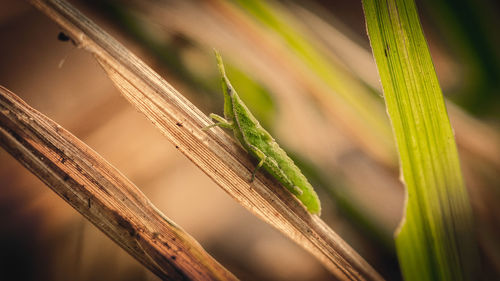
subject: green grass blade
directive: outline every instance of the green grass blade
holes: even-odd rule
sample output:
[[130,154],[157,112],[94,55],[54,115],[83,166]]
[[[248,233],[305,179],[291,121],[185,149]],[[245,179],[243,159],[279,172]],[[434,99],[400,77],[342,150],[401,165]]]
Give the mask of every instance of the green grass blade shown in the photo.
[[403,275],[406,280],[468,280],[478,276],[472,276],[477,260],[477,252],[473,232],[472,216],[467,193],[462,176],[454,136],[449,121],[442,94],[426,42],[420,24],[414,0],[363,0],[368,32],[382,83],[387,107],[397,142],[403,179],[406,185],[408,197],[406,208],[406,216],[396,237],[396,246]]

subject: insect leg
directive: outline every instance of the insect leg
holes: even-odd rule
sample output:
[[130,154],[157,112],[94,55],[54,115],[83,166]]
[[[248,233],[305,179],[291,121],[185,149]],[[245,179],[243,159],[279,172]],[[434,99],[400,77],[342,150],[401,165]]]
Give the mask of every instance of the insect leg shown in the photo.
[[294,195],[299,196],[303,194],[303,191],[295,185],[283,171],[279,166],[275,159],[271,158],[267,158],[270,163],[270,167],[268,168],[272,169],[274,176],[288,188]]
[[267,158],[266,154],[265,156],[264,154],[264,158],[260,160],[260,161],[252,173],[252,176],[250,182],[253,182],[255,178],[255,175],[257,171],[261,166],[262,168],[262,166]]
[[249,147],[255,154],[260,161],[254,170],[252,174],[251,183],[255,179],[255,175],[258,169],[263,165],[266,160],[270,162],[270,169],[272,169],[274,176],[280,180],[291,192],[297,196],[303,195],[303,191],[296,186],[288,177],[279,166],[275,159],[269,157],[261,150],[255,146],[249,143],[246,143]]
[[254,145],[246,141],[246,137],[244,135],[243,137],[244,139],[249,148],[255,155],[260,161],[252,173],[252,176],[250,182],[253,182],[255,178],[255,175],[259,168],[261,168],[264,163],[268,157],[265,153]]
[[234,128],[233,127],[233,123],[228,121],[222,117],[216,114],[212,113],[209,116],[209,117],[217,122],[208,126],[202,128],[202,130],[207,130],[213,127],[219,126],[223,128],[230,129]]

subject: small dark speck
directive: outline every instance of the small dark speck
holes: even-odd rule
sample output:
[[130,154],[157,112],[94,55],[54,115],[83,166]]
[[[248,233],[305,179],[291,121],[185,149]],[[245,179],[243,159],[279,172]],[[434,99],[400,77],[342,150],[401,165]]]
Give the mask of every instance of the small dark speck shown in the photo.
[[385,57],[388,57],[388,54],[387,49],[384,48],[384,51]]
[[66,174],[63,179],[64,181],[68,181],[70,179],[69,175]]
[[67,160],[63,157],[61,157],[61,163],[63,163],[63,165],[66,161]]
[[177,149],[180,147],[177,145],[174,147]]
[[88,207],[90,210],[91,206],[91,200],[92,199],[88,198]]
[[182,123],[178,122],[175,124],[180,127],[183,127]]
[[136,237],[138,234],[135,228],[128,220],[117,213],[115,213],[115,217],[118,225],[119,226],[124,230],[128,232],[131,237]]
[[63,42],[69,41],[71,38],[64,33],[62,32],[61,31],[58,35],[57,39]]
[[176,260],[176,256],[171,255],[173,256],[170,257],[174,260]]

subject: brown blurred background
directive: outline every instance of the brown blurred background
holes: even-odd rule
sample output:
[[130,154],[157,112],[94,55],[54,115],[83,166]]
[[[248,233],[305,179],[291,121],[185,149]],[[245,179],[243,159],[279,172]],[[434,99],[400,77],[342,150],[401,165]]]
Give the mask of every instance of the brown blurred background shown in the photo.
[[[320,104],[332,102],[328,94],[352,90],[366,95],[356,97],[366,106],[373,105],[374,119],[384,120],[385,113],[375,66],[371,57],[360,1],[343,1],[277,2],[271,6],[276,15],[292,28],[342,75],[346,74],[346,85],[318,81],[320,77],[300,51],[289,46],[292,42],[261,22],[258,16],[236,4],[222,1],[72,1],[78,8],[156,70],[172,85],[206,113],[222,111],[222,100],[217,81],[217,73],[211,51],[215,47],[222,52],[236,86],[261,120],[292,153],[317,185],[324,208],[322,218],[389,280],[401,279],[390,236],[401,219],[405,191],[398,180],[397,160],[387,123],[374,128],[342,102],[326,108]],[[159,209],[199,241],[207,251],[242,280],[329,280],[333,278],[312,256],[237,204],[184,156],[123,98],[91,55],[67,42],[58,41],[59,27],[24,1],[0,0],[0,84],[17,94],[30,105],[63,126],[100,154],[138,186]],[[500,158],[498,136],[499,88],[498,39],[495,31],[482,28],[484,22],[498,14],[497,4],[492,1],[479,1],[474,11],[485,12],[484,17],[462,28],[460,18],[440,19],[439,15],[462,11],[437,0],[434,6],[425,1],[420,1],[424,29],[444,92],[450,99],[450,117],[456,131],[463,167],[476,217],[485,272],[491,277],[498,276],[500,261],[499,220]],[[1,148],[0,151],[0,280],[157,280],[154,276],[89,223]],[[460,43],[468,38],[467,28],[472,28],[472,33],[480,33],[486,43],[478,47]],[[486,61],[481,58],[483,52],[491,52]],[[367,131],[363,126],[372,127],[374,132]]]

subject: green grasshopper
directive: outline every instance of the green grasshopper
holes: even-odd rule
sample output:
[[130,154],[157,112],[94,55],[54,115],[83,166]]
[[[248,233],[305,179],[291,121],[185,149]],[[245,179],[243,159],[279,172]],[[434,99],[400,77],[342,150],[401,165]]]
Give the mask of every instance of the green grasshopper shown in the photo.
[[278,180],[303,203],[310,213],[315,214],[320,214],[321,209],[318,197],[312,186],[287,154],[277,143],[271,135],[262,127],[258,121],[252,114],[235,91],[226,75],[222,59],[219,53],[215,51],[218,66],[221,76],[222,86],[224,97],[224,117],[211,113],[209,117],[217,122],[204,128],[207,129],[217,126],[224,128],[233,130],[234,135],[245,150],[258,159],[259,162],[252,174],[250,182],[254,180],[257,170],[262,167]]

